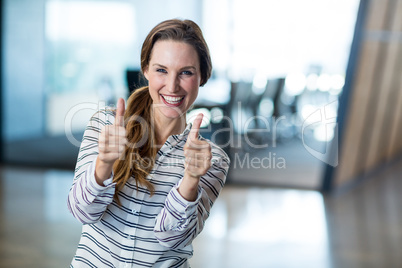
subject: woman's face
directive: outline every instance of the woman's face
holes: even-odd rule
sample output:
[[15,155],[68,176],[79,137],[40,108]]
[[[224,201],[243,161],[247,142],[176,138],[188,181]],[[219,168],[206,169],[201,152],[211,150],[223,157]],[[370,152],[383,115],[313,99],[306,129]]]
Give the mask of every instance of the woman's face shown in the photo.
[[186,112],[196,99],[201,79],[200,66],[198,55],[195,49],[189,44],[182,42],[167,40],[156,42],[153,47],[148,68],[144,71],[144,75],[149,82],[149,89],[151,97],[153,101],[154,110],[156,116],[162,116],[166,118],[173,119],[177,118],[186,113]]

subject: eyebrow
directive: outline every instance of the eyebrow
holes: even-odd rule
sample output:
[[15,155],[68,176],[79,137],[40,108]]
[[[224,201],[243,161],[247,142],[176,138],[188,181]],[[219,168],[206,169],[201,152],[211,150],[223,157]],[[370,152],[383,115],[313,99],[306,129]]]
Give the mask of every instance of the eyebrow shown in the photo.
[[[197,70],[197,68],[193,66],[187,66],[180,68],[180,70],[187,69],[192,69]],[[151,66],[155,66],[163,68],[168,69],[166,66],[156,63]]]

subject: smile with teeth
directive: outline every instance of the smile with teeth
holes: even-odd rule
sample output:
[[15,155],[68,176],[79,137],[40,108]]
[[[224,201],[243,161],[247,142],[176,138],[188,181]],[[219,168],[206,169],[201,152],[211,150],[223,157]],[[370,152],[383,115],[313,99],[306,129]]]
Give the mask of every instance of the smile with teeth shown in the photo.
[[163,100],[164,100],[165,103],[169,105],[172,105],[176,106],[180,104],[184,98],[184,96],[176,96],[178,97],[171,96],[161,95]]

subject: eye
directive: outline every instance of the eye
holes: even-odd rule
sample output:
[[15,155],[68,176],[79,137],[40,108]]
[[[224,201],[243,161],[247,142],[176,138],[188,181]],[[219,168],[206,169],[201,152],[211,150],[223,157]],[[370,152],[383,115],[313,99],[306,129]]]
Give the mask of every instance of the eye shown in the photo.
[[160,68],[155,70],[157,71],[155,72],[166,73],[168,72],[164,69]]
[[182,71],[181,74],[188,75],[188,76],[193,75],[193,72],[186,70],[188,71]]

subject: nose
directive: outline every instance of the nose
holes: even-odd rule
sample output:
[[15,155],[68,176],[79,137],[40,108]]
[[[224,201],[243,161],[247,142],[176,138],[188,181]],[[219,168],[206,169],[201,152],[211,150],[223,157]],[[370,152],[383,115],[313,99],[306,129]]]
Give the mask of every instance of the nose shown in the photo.
[[170,76],[169,74],[166,84],[167,89],[170,93],[174,93],[179,91],[179,79],[177,75],[171,74]]

